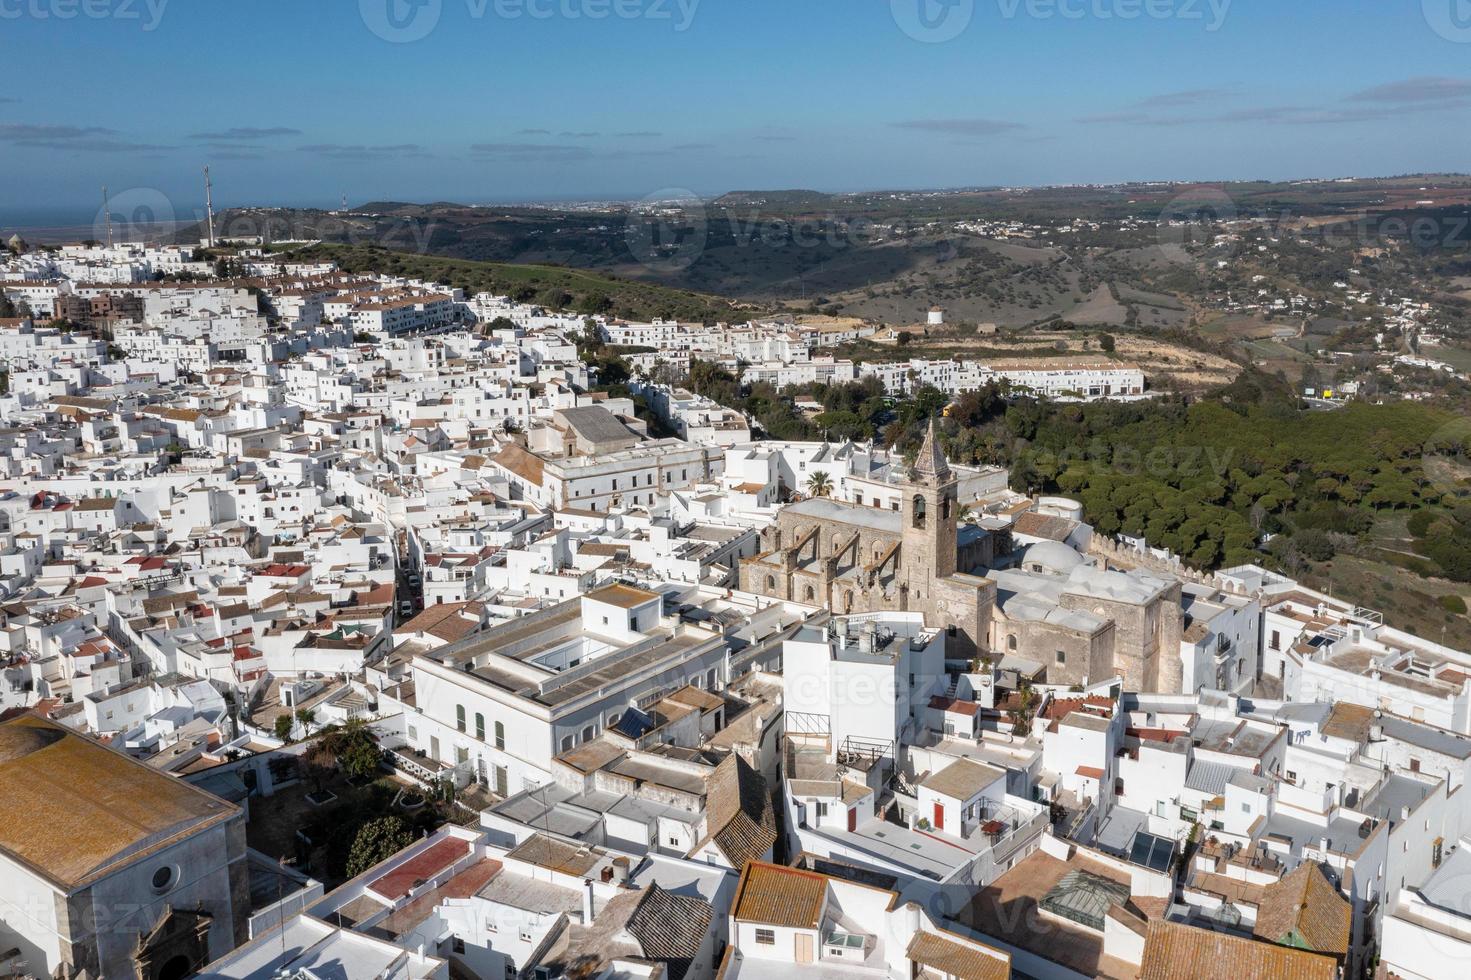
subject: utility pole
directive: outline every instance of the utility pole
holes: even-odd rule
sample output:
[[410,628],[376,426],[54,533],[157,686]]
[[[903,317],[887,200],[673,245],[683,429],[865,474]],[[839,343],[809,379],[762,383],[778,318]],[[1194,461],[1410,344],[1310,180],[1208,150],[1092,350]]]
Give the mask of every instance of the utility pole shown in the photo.
[[215,245],[214,219],[212,201],[212,184],[210,172],[210,168],[207,164],[203,169],[206,195],[207,223],[208,246],[213,249]]

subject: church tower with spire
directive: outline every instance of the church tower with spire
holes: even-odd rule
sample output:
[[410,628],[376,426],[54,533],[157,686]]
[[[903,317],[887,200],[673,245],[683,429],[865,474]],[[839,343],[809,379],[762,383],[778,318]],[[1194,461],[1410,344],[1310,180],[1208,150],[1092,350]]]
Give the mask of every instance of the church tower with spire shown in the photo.
[[908,595],[908,609],[922,611],[932,609],[938,580],[954,575],[957,569],[958,483],[939,444],[937,424],[932,417],[922,446],[905,482],[902,506],[902,531],[901,564]]

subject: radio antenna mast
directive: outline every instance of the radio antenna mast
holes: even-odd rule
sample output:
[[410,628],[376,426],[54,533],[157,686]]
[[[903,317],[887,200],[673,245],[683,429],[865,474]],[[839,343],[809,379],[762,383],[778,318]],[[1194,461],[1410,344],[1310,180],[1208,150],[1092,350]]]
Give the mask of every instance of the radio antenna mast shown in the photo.
[[109,249],[114,245],[113,232],[112,217],[110,209],[109,196],[107,185],[102,185],[103,211],[105,216],[106,236],[106,244]]
[[208,247],[215,248],[214,216],[212,202],[212,183],[210,173],[210,168],[207,164],[203,169],[206,195]]

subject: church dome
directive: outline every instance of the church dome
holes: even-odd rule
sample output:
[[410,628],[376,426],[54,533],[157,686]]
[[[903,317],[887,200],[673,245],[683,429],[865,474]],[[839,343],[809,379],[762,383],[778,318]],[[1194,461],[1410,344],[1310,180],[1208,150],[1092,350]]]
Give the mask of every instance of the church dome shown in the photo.
[[1027,571],[1039,571],[1056,574],[1067,574],[1083,563],[1083,558],[1077,551],[1062,543],[1048,540],[1033,544],[1025,550],[1022,565]]

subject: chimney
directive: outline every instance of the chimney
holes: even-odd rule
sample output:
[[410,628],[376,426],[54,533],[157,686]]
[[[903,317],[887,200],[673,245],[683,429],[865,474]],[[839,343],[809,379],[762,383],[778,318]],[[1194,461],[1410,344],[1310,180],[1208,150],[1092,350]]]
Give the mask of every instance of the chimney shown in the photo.
[[595,918],[594,903],[594,882],[589,878],[583,881],[583,924],[587,926],[591,925]]

